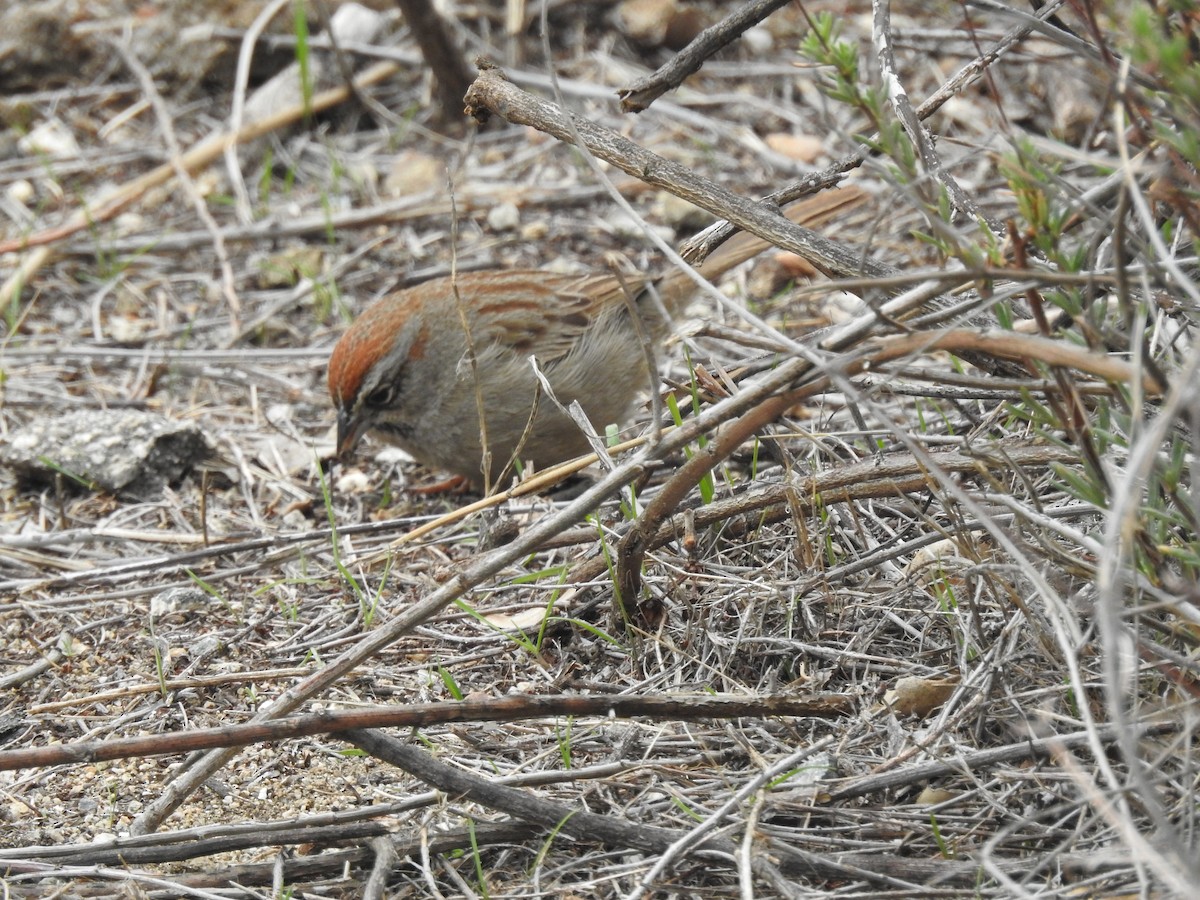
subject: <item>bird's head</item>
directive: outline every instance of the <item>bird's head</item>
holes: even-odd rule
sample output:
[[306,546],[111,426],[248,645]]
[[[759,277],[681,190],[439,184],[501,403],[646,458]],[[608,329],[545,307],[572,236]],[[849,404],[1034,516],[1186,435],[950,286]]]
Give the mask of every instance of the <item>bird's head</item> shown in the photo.
[[337,454],[341,459],[351,453],[365,434],[374,430],[387,440],[402,444],[412,429],[411,418],[420,412],[418,403],[413,402],[413,391],[420,392],[420,361],[424,358],[427,334],[418,310],[394,294],[376,302],[354,321],[335,346],[328,365],[328,388],[337,413]]

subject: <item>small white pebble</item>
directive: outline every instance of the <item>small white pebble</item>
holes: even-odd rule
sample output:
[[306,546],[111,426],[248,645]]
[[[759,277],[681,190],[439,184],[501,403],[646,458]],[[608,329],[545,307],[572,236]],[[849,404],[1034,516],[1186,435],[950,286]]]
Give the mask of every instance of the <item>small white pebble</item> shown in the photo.
[[361,470],[353,469],[344,472],[337,480],[335,486],[336,491],[340,493],[363,493],[370,489],[371,481],[368,475]]
[[[611,213],[598,223],[602,227],[606,227],[613,233],[621,237],[638,238],[644,239],[645,235],[642,221],[636,217],[628,215],[622,209]],[[672,229],[662,226],[650,225],[651,230],[668,242],[674,241],[674,234]]]
[[123,316],[113,316],[108,321],[108,334],[110,338],[118,343],[132,343],[138,341],[146,333],[147,326],[142,320],[130,319]]
[[756,54],[764,54],[774,49],[774,39],[769,29],[763,26],[758,26],[749,29],[741,35],[741,40],[750,51]]
[[34,199],[36,192],[32,183],[25,179],[18,179],[9,185],[6,192],[9,199],[14,202],[23,205],[27,204]]
[[157,619],[185,608],[191,608],[201,606],[205,603],[208,597],[199,587],[191,586],[178,586],[165,589],[152,597],[150,605],[151,618]]
[[293,417],[295,409],[294,404],[282,403],[275,403],[268,406],[265,411],[266,420],[273,425],[278,426],[290,421]]
[[508,231],[516,229],[520,223],[520,214],[516,205],[510,202],[505,202],[497,205],[488,212],[486,220],[489,228],[494,231]]
[[827,296],[821,306],[821,311],[833,324],[839,324],[861,315],[865,305],[861,298],[848,292],[838,291]]
[[297,510],[293,510],[282,516],[282,524],[286,527],[297,531],[306,530],[310,525],[309,521],[301,511]]
[[224,186],[223,176],[219,170],[214,169],[210,169],[194,177],[193,182],[199,196],[204,197],[208,197],[213,195]]
[[148,227],[145,217],[135,212],[120,214],[114,221],[117,232],[122,235],[136,234],[144,231]]
[[346,168],[346,173],[353,183],[362,190],[374,193],[378,185],[379,179],[379,172],[376,166],[366,161],[355,161],[348,164]]
[[80,149],[72,133],[60,120],[55,119],[43,122],[37,125],[18,141],[18,149],[23,153],[31,155],[44,155],[56,158],[73,158],[79,155]]

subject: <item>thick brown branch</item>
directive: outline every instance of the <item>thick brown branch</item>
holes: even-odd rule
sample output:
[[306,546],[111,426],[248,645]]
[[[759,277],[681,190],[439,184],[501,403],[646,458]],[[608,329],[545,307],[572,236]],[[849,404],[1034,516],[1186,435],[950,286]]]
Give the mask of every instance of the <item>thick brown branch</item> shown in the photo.
[[[440,762],[424,751],[377,731],[365,730],[346,734],[355,745],[455,798],[464,798],[578,840],[593,841],[612,846],[662,854],[687,835],[684,831],[593,813],[576,806],[550,800],[531,791],[500,785]],[[974,863],[939,860],[925,862],[868,854],[840,854],[837,860],[773,840],[767,853],[757,857],[755,865],[770,864],[789,876],[829,879],[859,878],[896,887],[895,878],[936,876],[950,880],[973,879],[978,868]],[[725,864],[738,853],[734,842],[723,837],[708,838],[696,847],[693,854]]]
[[445,124],[460,121],[462,97],[472,80],[472,72],[463,53],[454,40],[448,24],[434,8],[430,0],[395,0],[421,49],[422,55],[434,76],[440,121]]
[[658,719],[696,719],[756,716],[834,717],[850,714],[854,700],[844,695],[743,697],[700,695],[663,697],[557,695],[537,696],[512,696],[444,703],[416,704],[338,712],[329,712],[270,721],[162,735],[60,745],[0,753],[0,770],[130,758],[244,746],[256,743],[363,728],[394,727],[424,727],[451,722],[482,721],[515,721],[541,717],[575,716],[624,717],[648,716]]
[[530,126],[572,146],[580,141],[588,151],[646,183],[659,187],[723,218],[777,246],[800,255],[824,273],[839,277],[864,274],[882,278],[895,273],[892,269],[869,260],[811,230],[790,222],[775,206],[746,199],[680,165],[655,154],[614,133],[524,91],[509,82],[500,70],[481,62],[481,72],[465,96],[467,112],[483,122],[492,113],[511,123]]
[[626,112],[641,112],[662,94],[677,87],[690,75],[699,70],[708,58],[779,8],[787,4],[791,0],[755,0],[740,7],[719,22],[704,30],[666,64],[650,75],[637,80],[619,91],[622,110]]

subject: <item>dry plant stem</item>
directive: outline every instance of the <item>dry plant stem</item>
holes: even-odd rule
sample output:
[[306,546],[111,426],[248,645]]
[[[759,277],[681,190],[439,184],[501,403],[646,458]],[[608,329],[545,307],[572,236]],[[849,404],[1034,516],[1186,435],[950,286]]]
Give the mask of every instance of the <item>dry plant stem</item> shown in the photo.
[[681,166],[648,151],[620,136],[520,89],[507,80],[501,71],[481,60],[481,71],[465,97],[467,113],[482,122],[493,113],[511,123],[530,126],[573,146],[577,137],[592,154],[646,183],[662,188],[732,222],[771,243],[803,257],[824,273],[837,276],[866,274],[884,277],[895,273],[892,269],[862,258],[807,228],[793,224],[777,208],[743,198]]
[[[86,866],[82,867],[60,866],[52,867],[36,864],[26,868],[44,877],[59,880],[77,880],[81,882],[111,882],[111,889],[96,887],[93,892],[84,893],[77,890],[64,890],[62,885],[56,885],[51,891],[41,891],[35,896],[40,900],[46,897],[59,898],[69,896],[73,898],[92,896],[106,897],[121,896],[135,892],[142,897],[193,897],[199,900],[223,900],[227,895],[196,889],[183,890],[174,878],[166,876],[153,876],[124,867]],[[19,877],[6,878],[5,897],[34,896],[17,894],[12,883],[28,881],[28,877]]]
[[81,709],[96,704],[101,704],[146,694],[158,693],[164,690],[170,691],[207,689],[235,683],[239,685],[299,677],[309,674],[309,669],[296,667],[284,669],[230,673],[201,677],[170,679],[155,683],[145,683],[59,701],[36,704],[27,708],[30,715],[39,715],[71,709]]
[[[1131,624],[1125,593],[1128,589],[1124,567],[1131,566],[1140,529],[1135,524],[1143,512],[1144,497],[1168,430],[1187,415],[1183,412],[1192,405],[1200,364],[1200,352],[1193,346],[1157,415],[1145,425],[1130,448],[1129,460],[1111,492],[1112,506],[1104,529],[1104,553],[1097,571],[1096,621],[1103,654],[1103,681],[1108,715],[1123,729],[1120,736],[1121,752],[1130,769],[1126,778],[1107,767],[1103,773],[1118,809],[1113,812],[1128,821],[1127,791],[1134,791],[1143,809],[1155,823],[1156,848],[1145,860],[1167,884],[1179,876],[1174,870],[1182,860],[1191,885],[1200,881],[1200,866],[1185,848],[1187,840],[1165,810],[1139,750],[1133,728],[1124,657],[1130,636],[1136,634],[1136,626]],[[1133,176],[1128,145],[1123,139],[1118,141],[1129,199],[1159,260],[1194,304],[1200,297],[1200,291],[1190,277],[1180,271],[1174,255],[1164,243],[1146,199]],[[1134,416],[1143,419],[1142,397],[1135,397]],[[1117,105],[1115,126],[1124,126],[1122,108]],[[1134,848],[1144,839],[1139,834],[1132,834]]]
[[[1195,855],[1190,847],[1185,847],[1174,834],[1154,835],[1152,840],[1134,824],[1129,804],[1100,789],[1095,779],[1068,749],[1055,745],[1055,761],[1069,776],[1086,798],[1090,807],[1120,835],[1123,843],[1139,866],[1154,869],[1156,876],[1178,897],[1195,896],[1197,880]],[[1126,728],[1121,740],[1135,739],[1138,729]],[[1136,790],[1136,782],[1125,789]]]
[[[307,814],[295,818],[248,822],[217,823],[135,837],[122,836],[105,848],[148,848],[211,839],[236,838],[251,835],[262,845],[271,845],[273,835],[299,829],[317,830],[325,827],[352,824],[405,813],[434,805],[439,799],[433,790],[406,794],[396,800],[334,811]],[[727,763],[745,757],[742,751],[727,748],[721,751],[697,752],[681,756],[655,757],[651,760],[618,760],[567,769],[518,771],[496,777],[498,783],[518,787],[557,786],[609,779],[639,771],[667,770]],[[75,854],[95,846],[90,844],[73,848],[61,845],[0,849],[0,861],[22,858],[73,860]]]
[[[844,361],[836,367],[842,379],[897,358],[907,358],[916,353],[944,350],[965,354],[979,354],[1078,369],[1112,382],[1138,384],[1148,393],[1159,394],[1165,389],[1127,363],[1045,338],[1020,335],[1005,331],[985,332],[952,330],[932,333],[921,332],[879,339],[866,347],[864,353]],[[617,578],[624,603],[632,603],[640,590],[641,569],[651,536],[709,470],[734,452],[743,441],[778,417],[799,399],[829,389],[833,379],[825,374],[801,390],[769,398],[728,427],[718,439],[700,450],[677,471],[647,507],[636,524],[621,541],[617,557]]]
[[[22,848],[18,851],[0,851],[0,859],[8,873],[44,870],[47,878],[57,875],[46,863],[75,866],[95,865],[153,865],[257,848],[306,844],[324,846],[351,841],[358,843],[370,837],[386,834],[398,854],[407,856],[418,852],[421,836],[412,830],[396,833],[391,824],[371,822],[329,825],[302,825],[294,829],[269,828],[213,837],[206,836],[204,828],[139,838],[118,838],[111,843]],[[284,875],[288,881],[323,873],[335,874],[368,861],[368,851],[361,848],[283,859]],[[222,887],[235,883],[240,885],[269,883],[274,863],[236,865],[216,872],[180,877],[181,887]],[[485,846],[528,838],[528,825],[476,823],[474,830],[475,843]],[[447,853],[471,847],[471,834],[465,830],[440,833],[429,842],[432,853]]]
[[640,589],[641,570],[647,546],[647,538],[678,506],[706,472],[733,453],[745,440],[781,416],[794,402],[789,396],[775,396],[768,399],[721,431],[719,438],[701,449],[676,471],[638,518],[634,526],[620,542],[616,559],[616,571],[620,602],[628,609],[635,607]]
[[[688,510],[697,529],[723,524],[727,535],[735,537],[751,533],[758,527],[789,517],[792,513],[790,505],[799,503],[801,513],[811,511],[816,497],[824,504],[884,498],[925,489],[930,485],[929,463],[908,452],[843,466],[788,483],[778,483],[740,495]],[[987,474],[1003,468],[1025,468],[1077,461],[1079,455],[1067,449],[1047,446],[1009,447],[1000,458],[958,450],[933,452],[928,457],[942,472]],[[657,549],[677,539],[685,529],[683,522],[673,520],[662,523],[655,533],[645,538],[645,551]],[[604,559],[592,559],[571,571],[567,583],[588,582],[604,571],[606,564]]]
[[[1006,377],[1027,376],[1029,361],[1041,359],[1052,365],[1059,359],[1068,357],[1082,363],[1079,368],[1090,372],[1097,366],[1108,371],[1107,357],[1082,351],[1082,356],[1073,354],[1076,348],[1041,337],[1040,344],[1021,344],[1028,337],[1020,332],[994,331],[972,331],[950,328],[941,330],[925,329],[903,336],[880,340],[912,340],[912,352],[939,349],[954,351],[981,370]],[[878,308],[818,334],[817,346],[824,350],[838,351],[855,346],[878,328],[881,320],[894,328],[897,323],[909,319],[914,311],[942,304],[939,279],[931,279],[889,299]],[[1112,359],[1114,376],[1102,375],[1112,381],[1134,383],[1138,378],[1126,364]],[[969,318],[967,323],[984,329],[988,323]],[[896,356],[891,354],[874,359],[876,366]],[[1148,375],[1144,375],[1145,384],[1159,384]],[[996,338],[982,343],[983,337]],[[926,346],[922,340],[932,341]]]
[[[658,826],[635,824],[626,819],[601,815],[540,797],[530,792],[500,785],[439,762],[423,750],[371,729],[346,733],[345,737],[363,750],[455,798],[464,798],[552,830],[558,830],[578,840],[596,841],[606,845],[662,853],[687,836],[686,832]],[[896,882],[896,878],[927,878],[937,873],[955,881],[974,878],[975,864],[940,860],[931,862],[869,855],[841,854],[836,861],[825,856],[771,841],[768,854],[759,854],[754,865],[767,867],[760,877],[770,877],[775,866],[786,875],[828,879],[863,878],[877,884],[913,889],[915,885]],[[737,844],[724,838],[709,838],[690,852],[722,865],[737,857]]]
[[[263,32],[272,19],[288,4],[288,0],[273,0],[260,11],[242,37],[240,42],[232,96],[232,100],[228,127],[235,132],[242,128],[253,52]],[[235,146],[231,144],[223,150],[227,177],[235,200],[235,208],[241,224],[249,224],[253,219],[251,200],[242,173]]]
[[[450,201],[451,220],[450,237],[450,282],[461,327],[466,340],[466,360],[474,389],[474,396],[480,441],[483,452],[481,462],[482,485],[485,496],[491,493],[492,454],[490,448],[486,410],[479,373],[478,358],[470,320],[459,287],[457,276],[457,258],[459,217],[455,200],[453,177],[452,173],[447,173],[447,191]],[[537,407],[537,397],[535,397],[529,423],[526,427],[526,434],[532,424]],[[426,0],[405,0],[400,5],[411,4],[425,6]],[[439,24],[444,28],[444,23],[433,9],[426,8],[428,13],[438,19]],[[508,471],[509,459],[501,473],[501,478]],[[518,444],[518,452],[525,439],[524,434]]]
[[[0,254],[36,248],[21,263],[0,289],[0,307],[9,305],[16,291],[30,280],[53,256],[51,245],[94,225],[111,219],[150,190],[169,181],[175,175],[175,164],[169,161],[124,185],[96,204],[95,208],[86,207],[71,215],[63,225],[36,235],[0,243]],[[350,87],[342,86],[315,95],[307,110],[303,104],[297,104],[249,125],[235,132],[220,132],[210,136],[186,152],[177,162],[184,170],[193,174],[220,157],[227,147],[253,140],[301,120],[306,113],[322,111],[342,102],[352,93]],[[355,89],[361,89],[390,77],[398,71],[398,65],[391,63],[382,63],[371,67],[354,81]]]
[[392,872],[400,861],[398,854],[393,841],[388,837],[382,836],[372,840],[370,844],[374,857],[370,874],[363,890],[364,900],[379,900],[387,896],[387,886]]
[[[917,108],[916,117],[920,120],[926,119],[962,90],[984,74],[990,66],[1029,35],[1035,29],[1032,25],[1024,24],[1013,29],[997,42],[991,50],[979,56],[962,67],[940,88]],[[859,166],[871,154],[866,145],[825,168],[764,197],[761,202],[782,205],[806,195],[832,186],[840,182],[846,173]],[[680,254],[695,265],[732,236],[737,227],[729,222],[718,222],[682,244]],[[1055,0],[1037,13],[1041,17],[1048,17],[1063,4],[1064,0]],[[878,134],[872,134],[868,142],[877,138]]]
[[[1058,366],[1052,366],[1052,375],[1059,389],[1057,394],[1048,395],[1047,401],[1064,431],[1079,448],[1091,476],[1108,491],[1107,475],[1094,442],[1085,405],[1068,370]],[[1034,322],[1042,337],[1050,338],[1052,332],[1041,293],[1037,286],[1031,285],[1025,291],[1026,302],[1033,315]],[[1028,244],[1025,235],[1018,233],[1014,223],[1010,221],[1008,231],[1015,264],[1023,268],[1027,265]],[[1100,344],[1099,340],[1089,339],[1088,344],[1094,348]],[[1031,374],[1037,375],[1036,367],[1030,364]]]
[[65,657],[65,652],[58,648],[74,640],[69,632],[65,632],[59,635],[55,648],[45,652],[40,660],[21,669],[12,672],[0,679],[0,690],[11,690],[33,679],[62,662]]
[[[142,376],[152,367],[169,365],[182,376],[210,378],[217,382],[232,380],[242,385],[251,377],[259,380],[260,385],[280,390],[294,390],[295,381],[275,372],[273,367],[292,365],[309,368],[314,375],[327,358],[329,349],[318,347],[264,348],[259,346],[235,348],[214,347],[210,349],[140,348],[99,348],[77,344],[55,345],[31,341],[29,345],[5,351],[6,359],[34,360],[45,365],[55,364],[69,368],[93,360],[107,360],[120,363]],[[0,535],[0,546],[36,546],[112,539],[171,544],[193,544],[201,541],[195,532],[97,527],[86,527],[37,535]],[[8,398],[7,408],[41,409],[34,400]],[[250,532],[234,531],[223,537],[230,540],[246,537]],[[85,568],[93,564],[79,562],[76,568]]]
[[[997,0],[971,0],[974,4],[1004,16],[1022,21],[1030,31],[1035,31],[1073,52],[1089,58],[1112,70],[1122,61],[1106,47],[1099,47],[1048,21],[1053,18],[1050,12],[1056,11],[1063,3],[1057,2],[1037,10],[1032,14],[1021,9],[1017,6]],[[1141,87],[1154,91],[1162,91],[1162,85],[1141,72],[1130,70],[1127,76]]]
[[[322,34],[332,51],[332,58],[337,70],[339,80],[349,86],[356,101],[387,121],[389,113],[383,105],[377,102],[371,96],[354,90],[354,66],[347,49],[343,48],[337,27],[338,19],[337,14],[331,14],[327,0],[316,0],[314,6],[321,25]],[[374,41],[375,35],[373,31],[371,41]],[[313,46],[310,37],[309,48]],[[355,32],[351,37],[359,36]]]
[[[639,222],[646,237],[674,267],[658,284],[661,298],[651,288],[651,295],[664,317],[669,318],[663,305],[664,299],[684,293],[692,294],[699,287],[724,307],[729,308],[727,300],[705,280],[716,276],[700,267],[695,271],[643,221],[637,212],[617,189],[592,152],[587,152],[585,158],[598,180],[605,185],[614,202],[632,219]],[[839,190],[812,197],[788,210],[784,215],[796,225],[813,229],[839,213],[853,209],[866,198],[860,188],[844,187]],[[732,312],[756,327],[762,334],[779,340],[783,346],[791,350],[799,350],[788,339],[745,308],[733,305]],[[570,133],[569,143],[582,149],[589,146],[575,126],[575,116],[564,116],[563,121]],[[652,382],[651,389],[654,430],[653,441],[658,442],[661,412],[659,396]],[[658,372],[653,360],[653,350],[643,336],[642,346],[648,361],[649,373]],[[565,103],[556,75],[552,71],[551,80],[556,100],[562,108]],[[542,31],[548,36],[547,10],[542,6]],[[549,58],[552,49],[545,42],[544,50]],[[597,455],[603,457],[602,448],[596,447]],[[626,303],[630,302],[632,296],[626,293]],[[636,324],[641,317],[633,316]]]
[[649,76],[639,79],[618,91],[623,112],[641,112],[666,91],[677,88],[690,75],[699,70],[708,58],[779,8],[787,4],[791,0],[753,0],[727,16],[719,22],[705,29],[671,60]]
[[836,718],[852,714],[856,701],[849,695],[743,697],[697,694],[652,697],[617,695],[611,696],[561,695],[512,696],[445,703],[412,704],[305,715],[259,724],[246,724],[159,735],[49,746],[25,750],[0,752],[0,771],[45,766],[191,752],[365,728],[398,727],[423,728],[455,722],[498,722],[560,717],[647,717],[659,720],[695,720],[746,717],[775,717]]
[[[456,509],[407,532],[388,545],[393,549],[416,541],[453,523],[464,520],[479,511],[501,505],[513,499],[542,491],[585,469],[596,460],[590,455],[558,465],[527,478],[505,491],[496,493]],[[608,452],[611,456],[645,444],[645,439],[637,438],[609,448]],[[387,554],[379,554],[366,559],[366,563],[376,562],[384,558]],[[589,536],[594,537],[594,533],[589,531]]]
[[[193,857],[218,852],[283,843],[282,837],[294,837],[297,832],[317,840],[329,829],[401,814],[434,804],[438,800],[433,791],[407,794],[401,800],[333,812],[317,813],[293,819],[248,823],[213,824],[137,837],[120,837],[100,848],[94,844],[49,846],[0,849],[0,863],[7,867],[15,860],[36,860],[75,864],[109,864],[125,857],[126,851],[138,851],[138,862],[148,863]],[[651,762],[632,763],[626,760],[568,769],[515,773],[498,777],[498,783],[519,787],[556,785],[608,779],[639,769],[686,767],[716,764],[737,757],[737,752],[727,750],[716,754],[705,752],[678,757],[656,758]],[[186,853],[174,850],[171,845],[190,844]],[[395,838],[399,844],[408,838],[401,835]],[[528,837],[527,828],[519,837]],[[193,849],[202,844],[202,853]]]
[[241,312],[241,302],[236,290],[234,275],[220,227],[210,212],[189,172],[182,164],[183,152],[175,133],[171,115],[155,85],[152,75],[124,42],[114,41],[109,44],[115,48],[138,81],[146,98],[150,102],[170,155],[170,162],[177,180],[186,194],[212,242],[214,254],[221,270],[222,291],[230,311],[230,329],[234,332],[238,331]]
[[183,861],[211,855],[272,846],[318,843],[330,844],[347,841],[361,842],[370,838],[389,834],[393,829],[388,823],[368,821],[315,827],[301,827],[213,837],[179,837],[183,832],[164,835],[170,840],[146,844],[146,838],[118,840],[116,845],[92,845],[36,848],[22,848],[26,853],[18,857],[15,851],[0,851],[0,863],[6,871],[17,871],[21,861],[55,862],[60,865],[149,865]]
[[[822,752],[842,739],[836,735],[827,735],[769,764],[754,753],[751,758],[757,771],[743,784],[717,807],[707,812],[704,818],[669,847],[662,851],[652,867],[643,875],[637,888],[625,895],[624,900],[638,900],[655,887],[658,879],[672,867],[677,859],[693,852],[707,840],[709,834],[726,824],[729,819],[740,814],[742,806],[750,802],[750,798],[781,777],[785,778],[805,761]],[[748,840],[750,828],[748,821],[745,826]],[[754,817],[752,812],[747,818]]]
[[[313,542],[328,541],[333,533],[329,528],[290,535],[277,535],[208,546],[201,549],[178,554],[155,556],[103,567],[92,567],[47,579],[33,580],[13,579],[0,583],[0,590],[15,591],[26,591],[65,587],[72,584],[91,583],[107,585],[114,585],[151,571],[161,574],[177,572],[200,561],[238,552],[260,550],[269,552]],[[339,528],[340,534],[352,534],[372,530],[374,526],[361,525]],[[103,538],[105,534],[98,534],[97,538]]]
[[[661,440],[663,412],[662,407],[663,399],[658,387],[657,373],[661,372],[653,340],[637,308],[636,293],[624,277],[620,265],[616,260],[609,259],[609,268],[621,285],[622,298],[641,347],[649,376],[650,413],[652,433],[649,438],[653,444]],[[657,288],[651,286],[650,297],[666,316],[666,311]],[[611,185],[595,160],[589,157],[589,161],[597,175]],[[607,457],[601,457],[601,464],[607,464]],[[622,207],[628,207],[628,202],[623,199]],[[597,447],[598,455],[603,452],[602,447]],[[642,227],[646,227],[643,220]]]
[[462,98],[472,81],[472,72],[463,53],[454,40],[447,22],[434,8],[430,0],[395,0],[420,48],[426,64],[434,75],[436,94],[440,109],[440,118],[444,124],[460,122]]
[[[288,237],[336,232],[419,219],[450,216],[450,202],[440,191],[378,203],[372,206],[336,211],[331,210],[328,215],[314,215],[283,219],[275,217],[245,225],[224,227],[220,230],[225,243],[268,241]],[[532,186],[524,189],[517,203],[521,208],[556,207],[587,202],[601,192],[600,188],[588,188],[540,190]],[[189,250],[209,240],[207,231],[190,231],[156,236],[153,247],[157,253]],[[460,215],[487,210],[496,205],[498,193],[510,194],[508,187],[489,191],[488,186],[475,185],[471,192],[458,198]],[[106,248],[115,253],[135,253],[146,249],[145,236],[124,237],[116,236],[106,242]],[[96,249],[90,241],[77,241],[63,248],[63,254],[92,255]],[[425,280],[425,273],[414,272],[414,280]]]
[[[103,567],[85,563],[74,564],[73,571],[51,578],[35,579],[11,579],[0,583],[0,591],[24,591],[43,590],[90,583],[111,586],[132,580],[149,571],[162,575],[181,571],[203,561],[248,551],[265,551],[269,554],[263,561],[277,561],[295,552],[302,545],[329,541],[334,532],[326,528],[299,533],[230,541],[179,554],[149,557]],[[584,457],[531,477],[504,493],[475,502],[415,528],[395,540],[393,548],[411,543],[470,514],[515,498],[543,490],[590,465],[590,457]],[[69,533],[56,533],[29,546],[107,540],[143,540],[159,544],[177,539],[186,543],[201,543],[200,535],[171,535],[127,532],[117,529],[80,529]],[[337,530],[341,536],[377,535],[406,526],[406,520],[398,519],[344,526]],[[646,443],[640,437],[609,449],[616,454]],[[590,530],[565,544],[556,542],[554,546],[568,546],[593,540],[595,532]],[[0,546],[23,547],[22,538],[0,535]],[[347,558],[346,563],[362,563],[384,558],[385,553],[367,560]],[[296,671],[290,675],[303,675],[306,671]],[[159,691],[157,683],[151,690]]]
[[[618,584],[627,603],[636,597],[644,554],[650,549],[652,536],[707,470],[734,451],[740,442],[799,399],[827,389],[833,379],[828,375],[786,396],[772,397],[765,384],[787,384],[811,371],[808,360],[791,360],[759,383],[749,407],[761,402],[761,408],[748,412],[728,431],[729,436],[709,445],[688,461],[656,496],[630,532],[622,540],[618,555]],[[1114,382],[1138,384],[1148,393],[1161,393],[1162,388],[1130,364],[1040,337],[1016,335],[1010,332],[949,331],[912,334],[880,339],[859,356],[837,366],[838,376],[845,378],[888,361],[920,352],[938,349],[959,353],[976,352],[1020,360],[1033,360],[1080,369]],[[690,433],[700,433],[701,418],[671,434],[660,449],[678,449]],[[926,476],[914,474],[913,491],[927,486]],[[709,411],[728,408],[732,419],[734,407],[726,400]],[[887,492],[901,490],[900,485],[884,483]],[[1058,460],[1074,460],[1077,455],[1065,453]],[[914,461],[921,473],[928,471],[927,465]],[[946,457],[951,469],[958,462],[954,457]],[[870,473],[858,473],[859,478],[871,480]],[[1016,466],[1022,463],[1014,456],[1007,457]],[[1052,454],[1053,448],[1034,448]],[[978,465],[976,458],[969,467]]]
[[[591,813],[571,806],[542,798],[532,792],[495,784],[440,762],[421,750],[376,730],[358,730],[343,736],[361,749],[381,760],[402,769],[423,782],[458,799],[464,798],[548,829],[558,829],[575,839],[598,841],[604,844],[662,851],[679,835],[671,829],[636,824],[628,820]],[[700,849],[731,852],[733,846],[727,842],[714,841]]]
[[[829,803],[837,803],[881,792],[889,792],[964,772],[976,771],[1002,764],[1009,765],[1033,759],[1047,759],[1070,749],[1103,750],[1121,739],[1120,729],[1115,726],[1099,726],[1068,734],[1044,738],[1028,738],[1007,745],[974,752],[951,758],[918,763],[900,769],[856,778],[830,792]],[[1134,737],[1140,739],[1180,732],[1184,723],[1176,721],[1131,726]]]
[[889,361],[918,353],[942,350],[957,354],[975,353],[1014,361],[1042,363],[1048,366],[1081,371],[1115,384],[1125,384],[1149,396],[1162,395],[1168,388],[1150,374],[1143,372],[1136,365],[1073,345],[1043,337],[998,330],[980,332],[960,329],[941,330],[879,338],[866,348],[866,353],[846,368],[846,373],[851,374],[868,369]]
[[897,71],[893,50],[890,16],[890,0],[873,0],[873,36],[876,48],[881,80],[886,88],[888,98],[896,115],[914,147],[926,173],[945,189],[948,197],[960,216],[976,222],[987,222],[995,236],[1005,233],[1002,224],[988,220],[980,211],[974,202],[945,168],[933,145],[932,137],[914,110]]

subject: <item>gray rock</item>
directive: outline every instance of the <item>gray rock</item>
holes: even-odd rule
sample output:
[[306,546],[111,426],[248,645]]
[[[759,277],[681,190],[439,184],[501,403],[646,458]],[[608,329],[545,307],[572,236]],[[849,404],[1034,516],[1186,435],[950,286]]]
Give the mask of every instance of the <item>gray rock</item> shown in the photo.
[[11,467],[22,479],[52,483],[60,473],[69,483],[140,500],[156,498],[166,484],[177,482],[199,461],[213,453],[198,425],[139,410],[87,410],[35,420],[10,432],[9,440],[0,446],[0,464]]

